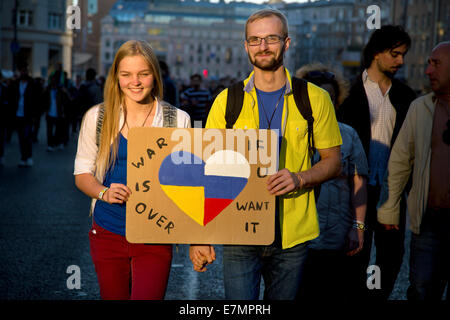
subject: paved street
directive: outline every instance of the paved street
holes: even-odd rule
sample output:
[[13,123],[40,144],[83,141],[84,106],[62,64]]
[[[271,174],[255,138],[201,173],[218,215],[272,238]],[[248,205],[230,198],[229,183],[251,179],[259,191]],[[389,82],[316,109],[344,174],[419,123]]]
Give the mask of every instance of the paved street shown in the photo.
[[[33,145],[33,157],[35,165],[31,168],[19,168],[17,165],[20,158],[17,135],[13,135],[11,143],[6,145],[5,166],[0,169],[0,193],[2,197],[0,208],[1,223],[0,228],[0,299],[28,300],[41,299],[46,300],[99,299],[97,280],[89,252],[88,232],[91,222],[88,213],[90,200],[75,188],[73,176],[73,163],[76,150],[76,137],[72,138],[67,149],[46,153],[45,122],[43,118],[39,142]],[[186,245],[179,245],[174,251],[173,263],[166,300],[219,300],[223,298],[221,247],[217,247],[217,260],[206,273],[199,274],[193,271],[188,256]],[[396,299],[405,299],[406,288],[408,283],[407,274],[408,248],[402,270],[391,298]],[[68,289],[66,281],[73,273],[67,273],[68,266],[78,266],[81,274],[81,289]]]

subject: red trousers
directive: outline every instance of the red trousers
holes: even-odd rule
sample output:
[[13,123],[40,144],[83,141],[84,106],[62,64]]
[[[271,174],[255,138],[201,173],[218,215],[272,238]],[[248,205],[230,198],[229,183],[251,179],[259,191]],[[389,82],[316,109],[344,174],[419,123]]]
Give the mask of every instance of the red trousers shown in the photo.
[[90,242],[90,251],[95,267],[100,288],[100,294],[102,299],[111,300],[163,300],[167,286],[169,276],[172,257],[172,245],[158,245],[136,244],[129,243],[125,237],[111,232],[101,227],[94,222],[89,234]]

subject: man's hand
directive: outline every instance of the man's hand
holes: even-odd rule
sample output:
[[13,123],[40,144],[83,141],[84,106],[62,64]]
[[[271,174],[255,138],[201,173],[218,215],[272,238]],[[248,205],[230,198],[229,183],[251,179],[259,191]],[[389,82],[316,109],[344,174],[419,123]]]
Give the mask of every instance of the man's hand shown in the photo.
[[289,171],[288,169],[284,168],[268,178],[267,184],[267,188],[270,194],[278,196],[286,194],[297,189],[302,188],[304,184],[302,180],[301,175],[299,178],[300,173],[295,174]]
[[203,272],[207,270],[205,265],[211,264],[215,261],[216,257],[215,251],[213,246],[209,245],[191,245],[189,249],[189,256],[191,261],[193,265],[193,269],[198,272]]

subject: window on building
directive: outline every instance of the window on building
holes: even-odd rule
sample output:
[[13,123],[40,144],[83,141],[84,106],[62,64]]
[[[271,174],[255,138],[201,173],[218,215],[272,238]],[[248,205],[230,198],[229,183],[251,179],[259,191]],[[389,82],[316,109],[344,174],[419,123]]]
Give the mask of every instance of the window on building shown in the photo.
[[33,24],[33,11],[29,10],[19,10],[17,14],[17,25],[20,26],[32,26]]
[[61,29],[62,27],[62,15],[57,13],[49,13],[48,18],[48,28],[51,29]]
[[88,34],[92,34],[93,30],[93,24],[91,20],[88,20],[87,23],[87,30]]

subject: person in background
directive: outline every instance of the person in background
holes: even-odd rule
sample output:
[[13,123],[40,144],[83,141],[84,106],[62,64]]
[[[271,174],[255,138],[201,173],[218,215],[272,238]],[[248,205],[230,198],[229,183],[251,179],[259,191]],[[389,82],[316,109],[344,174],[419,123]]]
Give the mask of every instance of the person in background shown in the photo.
[[28,73],[28,67],[24,65],[19,68],[20,74],[19,79],[13,83],[11,93],[12,101],[11,105],[13,112],[12,112],[15,117],[15,126],[18,133],[21,158],[19,163],[19,167],[32,167],[34,163],[32,156],[32,125],[38,111],[38,104],[36,101],[39,97],[35,89],[35,83]]
[[101,86],[97,83],[96,78],[96,72],[94,68],[90,68],[86,70],[85,77],[85,81],[80,85],[79,94],[79,99],[81,104],[80,111],[81,116],[83,116],[87,110],[93,106],[98,104],[103,101],[103,95]]
[[47,139],[47,152],[53,152],[56,148],[63,149],[65,141],[65,123],[67,122],[70,100],[68,92],[66,88],[58,84],[58,78],[55,74],[49,77],[49,83],[43,94],[43,100],[46,106]]
[[174,81],[172,79],[171,80],[169,67],[165,61],[160,60],[159,62],[162,74],[163,83],[164,89],[163,99],[167,102],[176,107],[180,106],[179,105],[179,100],[177,87]]
[[[93,224],[89,233],[91,253],[98,279],[102,299],[164,299],[172,258],[172,245],[150,245],[129,243],[125,236],[126,203],[131,193],[127,185],[127,148],[129,129],[137,127],[163,127],[166,112],[170,112],[172,122],[168,124],[174,127],[187,128],[190,124],[188,114],[162,101],[163,88],[159,64],[155,54],[150,45],[144,41],[130,40],[123,44],[117,51],[105,84],[105,102],[89,109],[83,119],[80,131],[74,171],[76,186],[92,199]],[[100,128],[99,143],[97,146],[97,127]],[[103,112],[103,116],[99,118],[99,112]]]
[[199,126],[204,127],[206,120],[207,115],[207,111],[211,102],[211,97],[210,92],[202,87],[202,76],[199,74],[195,74],[190,77],[190,86],[185,90],[181,93],[180,97],[181,103],[181,107],[190,115],[193,126],[197,121]]
[[[341,172],[339,176],[322,184],[320,190],[317,203],[320,231],[319,237],[310,241],[308,257],[305,264],[304,281],[299,291],[298,299],[334,301],[346,299],[345,284],[354,275],[347,272],[344,257],[347,255],[351,256],[361,251],[364,243],[365,216],[367,197],[366,183],[368,171],[368,166],[366,156],[360,140],[355,130],[348,125],[338,122],[339,127],[342,138],[341,153]],[[349,84],[340,74],[320,63],[315,63],[304,66],[297,70],[296,76],[304,79],[322,88],[328,92],[336,110],[349,93]],[[319,160],[318,153],[315,153],[314,162]],[[332,265],[332,272],[329,271]]]
[[[349,125],[355,129],[361,140],[369,165],[369,172],[367,184],[368,194],[366,217],[365,223],[367,228],[365,232],[364,248],[357,254],[347,259],[351,261],[347,267],[355,269],[353,273],[359,275],[356,282],[347,284],[348,287],[353,286],[354,300],[371,299],[387,300],[393,288],[403,260],[405,228],[406,206],[403,201],[400,229],[387,231],[378,224],[376,218],[376,208],[390,152],[408,110],[410,104],[416,97],[415,92],[405,84],[393,77],[403,65],[405,57],[411,45],[411,39],[401,26],[385,25],[373,32],[363,51],[363,62],[364,70],[356,79],[350,90],[349,95],[339,108],[337,112],[338,121]],[[367,270],[369,263],[372,246],[372,238],[374,238],[376,249],[376,259],[375,263],[380,269],[381,275],[381,288],[370,290],[367,286]]]
[[408,209],[411,232],[409,276],[410,284],[407,293],[408,300],[441,300],[446,286],[447,288],[447,301],[450,301],[449,284],[450,256],[450,235],[449,231],[450,221],[450,60],[450,41],[440,43],[432,50],[425,73],[429,79],[432,92],[413,101],[393,147],[389,160],[378,209],[378,220],[386,230],[399,229],[401,212],[400,203],[405,188],[412,175],[412,186],[408,198]]

